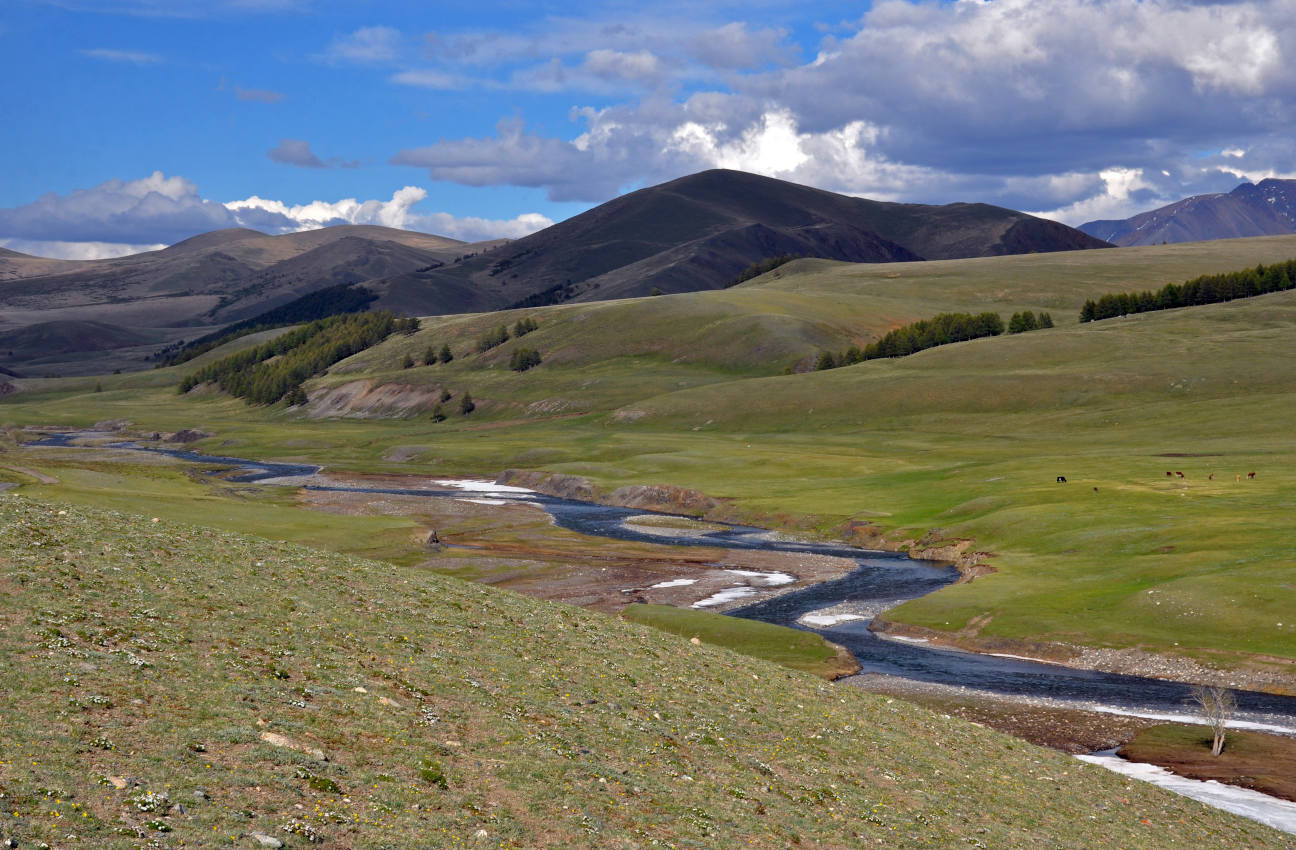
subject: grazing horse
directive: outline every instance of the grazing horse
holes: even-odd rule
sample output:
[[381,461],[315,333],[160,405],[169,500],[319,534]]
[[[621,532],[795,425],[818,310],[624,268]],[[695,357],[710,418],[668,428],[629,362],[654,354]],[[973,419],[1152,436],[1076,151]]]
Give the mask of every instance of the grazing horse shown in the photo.
[[1167,477],[1173,477],[1173,473],[1170,471],[1166,471],[1166,473],[1165,473]]
[[1213,473],[1208,476],[1208,480],[1213,481],[1214,477]]
[[1256,476],[1256,472],[1253,471],[1248,473],[1247,477],[1249,478],[1247,479],[1254,479]]
[[1056,479],[1057,483],[1067,483],[1067,480],[1065,476],[1058,475]]
[[1183,472],[1179,471],[1176,471],[1175,474],[1180,478],[1184,478],[1186,477]]

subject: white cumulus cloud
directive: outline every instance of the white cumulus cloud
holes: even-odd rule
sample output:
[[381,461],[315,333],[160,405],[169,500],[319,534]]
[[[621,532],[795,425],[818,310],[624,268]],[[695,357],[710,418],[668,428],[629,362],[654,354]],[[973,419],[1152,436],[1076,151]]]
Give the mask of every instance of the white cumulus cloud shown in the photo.
[[[1139,211],[1158,201],[1229,188],[1235,176],[1291,173],[1296,166],[1296,11],[1290,0],[996,0],[878,0],[857,20],[826,31],[810,58],[795,64],[798,50],[781,30],[758,30],[739,22],[663,27],[643,17],[596,25],[559,21],[546,31],[432,36],[424,57],[438,72],[429,82],[445,88],[462,68],[480,75],[475,84],[457,76],[460,85],[525,86],[570,92],[634,92],[640,99],[573,108],[574,127],[568,134],[529,132],[522,116],[503,121],[494,137],[443,140],[397,152],[391,162],[426,168],[433,178],[477,186],[506,184],[542,188],[555,200],[602,201],[621,191],[712,166],[736,167],[845,192],[924,202],[981,200],[1022,209],[1043,209],[1076,225],[1087,216]],[[1203,158],[1202,151],[1247,151],[1245,159],[1232,154]],[[1122,185],[1123,175],[1137,173],[1143,183]]]
[[0,246],[32,255],[72,259],[100,259],[154,250],[205,232],[238,226],[276,235],[342,224],[367,224],[439,234],[466,241],[521,237],[554,223],[539,213],[524,213],[510,219],[455,216],[447,212],[422,213],[415,207],[429,197],[426,188],[408,185],[395,191],[389,200],[359,200],[354,198],[294,204],[255,195],[223,204],[202,197],[191,180],[156,172],[147,177],[132,181],[114,180],[63,195],[50,193],[29,204],[0,210]]

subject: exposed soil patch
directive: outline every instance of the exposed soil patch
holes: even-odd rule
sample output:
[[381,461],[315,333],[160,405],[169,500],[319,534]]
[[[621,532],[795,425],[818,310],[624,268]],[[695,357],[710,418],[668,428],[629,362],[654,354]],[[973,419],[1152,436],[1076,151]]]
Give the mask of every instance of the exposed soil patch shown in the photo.
[[1296,802],[1296,739],[1257,732],[1234,730],[1228,732],[1224,751],[1217,757],[1211,755],[1212,733],[1207,727],[1178,724],[1161,724],[1142,730],[1118,751],[1118,755],[1133,761],[1152,763],[1185,777],[1202,780],[1212,780],[1247,788]]

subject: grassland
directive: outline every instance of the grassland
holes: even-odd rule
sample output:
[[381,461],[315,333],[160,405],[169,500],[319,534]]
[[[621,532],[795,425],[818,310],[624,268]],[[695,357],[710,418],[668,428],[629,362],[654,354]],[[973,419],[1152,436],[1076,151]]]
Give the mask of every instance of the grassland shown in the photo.
[[0,494],[0,649],[6,710],[0,714],[1,832],[26,846],[163,847],[255,847],[258,832],[291,846],[710,847],[1087,847],[1166,848],[1287,846],[1283,835],[1007,737],[897,701],[833,688],[816,678],[619,620],[402,567],[171,521]]
[[849,653],[828,643],[814,633],[798,631],[765,623],[724,616],[715,613],[671,606],[638,604],[629,606],[620,614],[625,619],[653,627],[690,639],[696,639],[793,669],[830,679],[857,672],[860,667]]
[[[1082,325],[1075,320],[1084,299],[1296,256],[1294,237],[874,267],[801,260],[728,291],[426,320],[419,334],[391,340],[340,365],[308,387],[320,405],[340,415],[362,411],[333,392],[353,382],[472,394],[478,410],[434,425],[423,408],[386,408],[395,417],[314,420],[283,408],[254,408],[214,395],[175,396],[171,371],[104,377],[99,394],[88,381],[30,382],[0,403],[0,421],[84,424],[125,417],[148,429],[204,428],[219,435],[200,447],[265,457],[314,459],[339,469],[424,474],[493,474],[515,466],[583,476],[605,491],[626,484],[663,483],[701,490],[722,501],[715,514],[837,537],[851,523],[864,523],[894,546],[967,539],[998,572],[901,606],[888,616],[971,645],[1039,644],[1145,649],[1225,668],[1252,667],[1290,682],[1296,653],[1295,545],[1296,297],[1292,293]],[[932,349],[912,357],[808,374],[782,374],[825,348],[840,350],[902,323],[942,311],[1049,310],[1060,325],[1053,329]],[[489,328],[526,315],[540,324],[523,342],[542,351],[544,364],[521,375],[506,369],[513,343],[476,355],[471,346]],[[404,357],[447,342],[456,352],[451,364],[400,369]]]

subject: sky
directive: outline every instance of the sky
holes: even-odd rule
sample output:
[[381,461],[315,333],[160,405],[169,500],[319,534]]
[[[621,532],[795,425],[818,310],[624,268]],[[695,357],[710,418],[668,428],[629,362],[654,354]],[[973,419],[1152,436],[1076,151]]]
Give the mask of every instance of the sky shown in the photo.
[[350,221],[416,229],[464,240],[522,236],[632,190],[713,167],[736,168],[852,195],[909,202],[983,201],[1072,223],[1127,216],[1194,194],[1227,191],[1244,181],[1296,175],[1296,0],[958,0],[618,2],[401,2],[397,0],[4,0],[0,7],[0,113],[6,121],[0,137],[0,246],[44,256],[94,258],[151,249],[217,228],[243,226],[274,234]]

